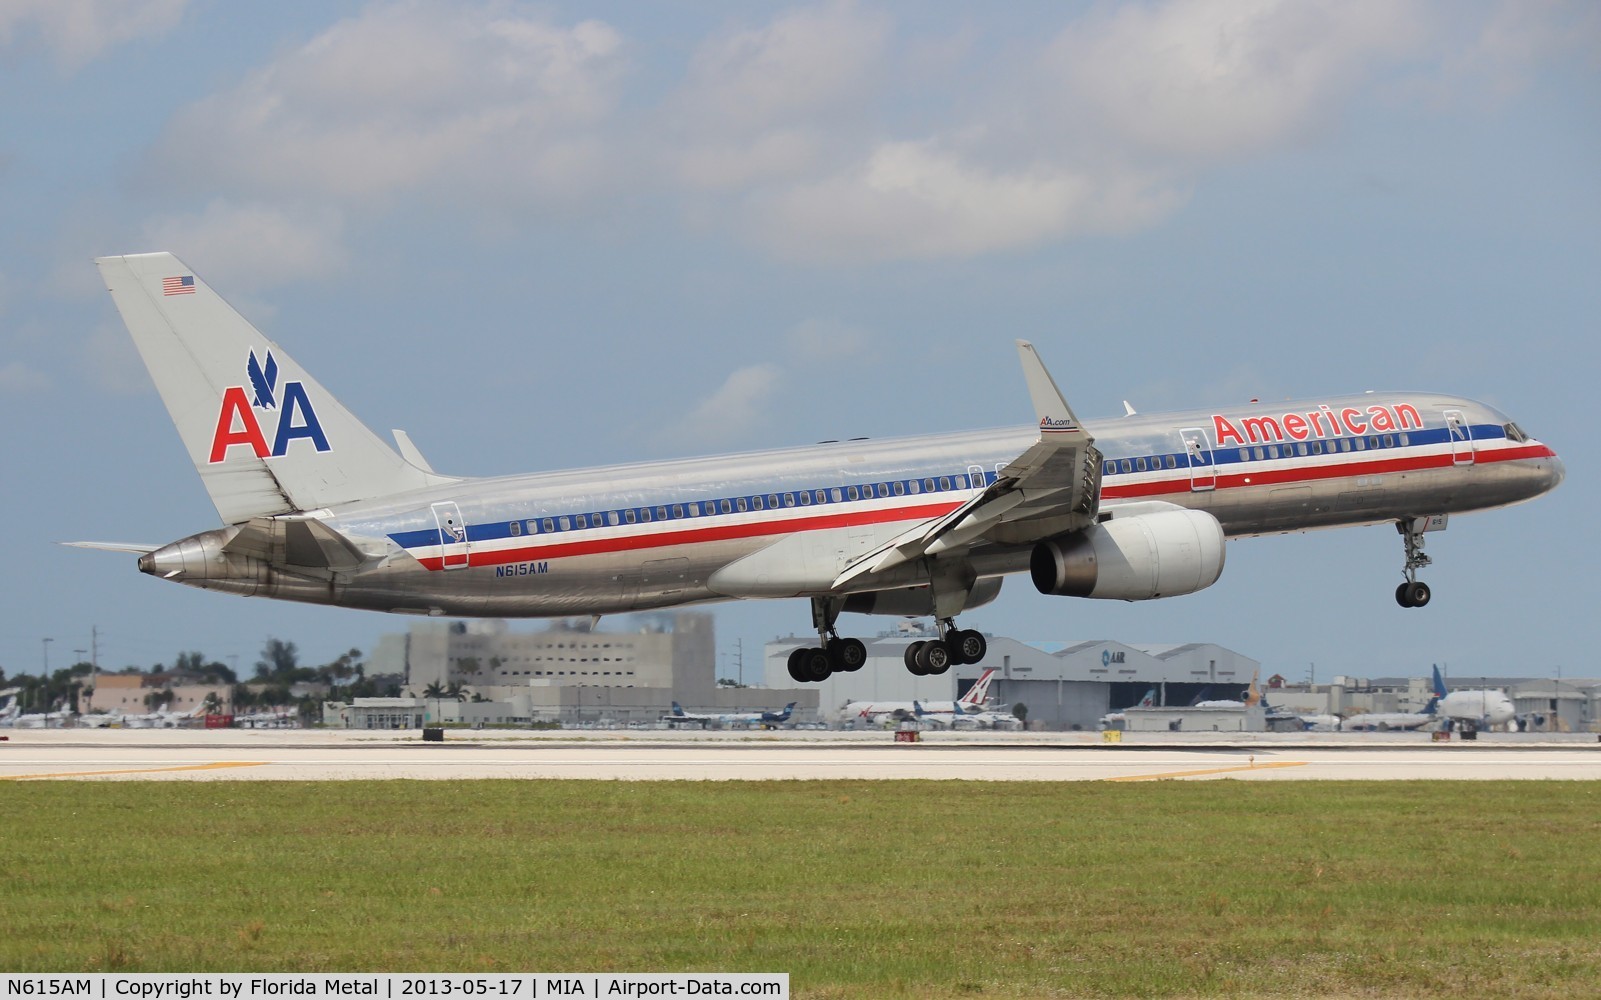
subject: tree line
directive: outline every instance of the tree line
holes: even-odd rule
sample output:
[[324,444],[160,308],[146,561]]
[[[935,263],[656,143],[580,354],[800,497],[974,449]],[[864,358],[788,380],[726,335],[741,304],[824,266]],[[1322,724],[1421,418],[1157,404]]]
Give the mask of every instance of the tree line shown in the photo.
[[[367,677],[362,651],[353,647],[326,664],[303,666],[295,643],[269,637],[263,647],[250,681],[242,681],[234,669],[197,651],[179,652],[170,668],[159,661],[147,670],[134,666],[100,673],[170,675],[187,683],[228,686],[235,713],[257,709],[283,711],[293,708],[306,715],[320,711],[319,696],[295,697],[290,690],[297,684],[327,684],[329,699],[346,700],[357,697],[394,697],[400,695],[400,685],[394,677]],[[0,689],[15,688],[18,708],[24,713],[66,710],[81,712],[81,703],[93,701],[95,666],[85,661],[44,674],[18,673],[8,678],[4,669],[0,669]],[[171,685],[145,694],[146,709],[153,709],[172,701]]]

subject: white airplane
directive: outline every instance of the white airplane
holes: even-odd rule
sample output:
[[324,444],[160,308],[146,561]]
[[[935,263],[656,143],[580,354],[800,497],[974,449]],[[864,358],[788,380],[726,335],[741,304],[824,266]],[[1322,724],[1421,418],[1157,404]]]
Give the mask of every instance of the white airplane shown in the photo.
[[1262,703],[1262,698],[1258,684],[1259,671],[1253,673],[1253,677],[1246,690],[1243,699],[1228,699],[1204,700],[1196,703],[1191,707],[1204,708],[1241,708],[1254,706]]
[[866,646],[835,628],[841,612],[934,616],[940,637],[910,644],[905,663],[917,675],[983,660],[984,635],[957,627],[956,616],[996,598],[1004,575],[1026,572],[1047,595],[1141,601],[1191,593],[1213,585],[1223,570],[1226,538],[1385,522],[1398,526],[1406,554],[1396,600],[1406,608],[1427,605],[1425,532],[1446,527],[1448,515],[1520,503],[1554,489],[1565,473],[1553,449],[1525,434],[1506,414],[1463,397],[1419,392],[1367,394],[1162,415],[1137,413],[1088,427],[1076,417],[1030,343],[1017,342],[1035,421],[1029,428],[828,444],[732,456],[481,479],[438,475],[403,432],[392,449],[172,254],[154,253],[101,258],[97,265],[224,524],[167,544],[75,543],[137,554],[142,573],[227,593],[411,614],[500,617],[598,615],[734,599],[808,599],[819,644],[795,650],[787,666],[799,682],[861,668]]
[[[1126,709],[1106,713],[1100,718],[1099,725],[1101,729],[1110,729],[1126,723]],[[1150,708],[1155,706],[1156,700],[1156,688],[1150,688],[1138,703],[1128,707],[1137,708]]]
[[880,724],[899,715],[904,718],[917,717],[919,713],[929,716],[946,716],[956,714],[976,714],[984,710],[991,682],[998,671],[994,668],[986,668],[975,683],[959,698],[953,701],[850,701],[844,707],[840,713],[845,720],[863,719],[873,724]]
[[738,713],[687,713],[676,700],[671,703],[671,713],[662,717],[662,721],[674,724],[689,722],[699,722],[703,728],[711,724],[726,725],[757,725],[765,727],[773,727],[788,722],[797,703],[791,701],[779,712],[762,711]]
[[179,728],[182,723],[204,714],[205,708],[203,703],[197,705],[189,711],[180,713],[171,711],[169,705],[162,705],[149,713],[126,715],[122,717],[122,725],[127,728]]
[[974,713],[933,713],[925,710],[921,703],[914,699],[912,716],[919,722],[938,728],[948,728],[953,730],[970,729],[982,729],[1021,728],[1022,722],[1013,713],[994,710],[985,710]]
[[1516,714],[1515,704],[1505,692],[1497,689],[1463,690],[1448,692],[1439,668],[1436,664],[1433,669],[1434,690],[1438,700],[1437,713],[1464,728],[1483,729],[1511,722]]

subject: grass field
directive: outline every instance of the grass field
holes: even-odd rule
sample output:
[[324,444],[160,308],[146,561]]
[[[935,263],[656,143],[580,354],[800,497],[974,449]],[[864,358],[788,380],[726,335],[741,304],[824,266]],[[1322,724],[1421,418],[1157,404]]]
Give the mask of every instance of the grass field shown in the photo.
[[6,783],[0,787],[1,968],[7,971],[789,971],[796,996],[1591,996],[1601,990],[1601,786],[1581,783],[1226,782],[1141,784],[893,782],[661,783],[391,782]]

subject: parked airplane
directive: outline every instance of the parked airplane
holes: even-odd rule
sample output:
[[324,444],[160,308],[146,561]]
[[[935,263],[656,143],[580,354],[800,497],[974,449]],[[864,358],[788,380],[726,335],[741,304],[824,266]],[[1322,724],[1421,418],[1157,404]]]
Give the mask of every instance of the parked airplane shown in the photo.
[[1003,575],[1026,571],[1044,594],[1139,601],[1191,593],[1212,585],[1222,573],[1226,538],[1390,522],[1402,535],[1406,558],[1396,600],[1406,608],[1427,605],[1425,533],[1446,527],[1448,515],[1524,502],[1555,488],[1565,473],[1556,454],[1495,409],[1461,397],[1424,393],[1370,394],[1165,415],[1132,414],[1088,428],[1078,420],[1030,344],[1017,342],[1036,422],[1032,428],[820,445],[728,457],[483,479],[437,475],[402,432],[391,449],[171,253],[101,258],[97,265],[225,525],[167,544],[77,543],[138,554],[142,573],[228,593],[414,614],[507,617],[597,615],[730,599],[808,598],[819,645],[797,649],[787,665],[794,679],[814,681],[864,665],[866,646],[835,628],[841,612],[934,616],[941,637],[908,645],[905,665],[919,675],[983,659],[985,637],[957,627],[956,616],[996,598]]
[[850,701],[844,707],[841,714],[847,720],[862,718],[873,724],[878,724],[899,714],[903,718],[913,717],[919,712],[930,715],[976,714],[984,710],[992,680],[998,672],[996,668],[986,668],[975,683],[957,700],[920,702],[915,701]]
[[703,728],[711,724],[726,725],[758,725],[767,727],[776,726],[788,722],[797,702],[789,702],[781,712],[762,711],[743,713],[688,713],[676,700],[671,703],[671,714],[662,717],[663,721],[673,724],[688,722],[699,722]]
[[[1127,719],[1125,713],[1126,709],[1106,713],[1099,719],[1099,727],[1103,729],[1114,729],[1126,724]],[[1136,708],[1150,708],[1156,706],[1156,691],[1154,687],[1149,689],[1139,702],[1129,707]]]
[[936,713],[927,711],[919,701],[914,700],[912,715],[916,721],[935,728],[964,729],[977,729],[1022,728],[1022,722],[1013,713],[993,710],[985,710],[970,714],[961,712],[949,713]]
[[1243,699],[1219,699],[1198,701],[1191,707],[1204,708],[1239,708],[1250,707],[1262,703],[1262,698],[1258,684],[1259,671],[1253,673],[1253,677],[1246,690]]
[[1438,700],[1438,714],[1466,728],[1483,729],[1510,722],[1516,714],[1515,704],[1505,692],[1497,689],[1463,690],[1448,692],[1439,667],[1435,665],[1433,669],[1434,692]]

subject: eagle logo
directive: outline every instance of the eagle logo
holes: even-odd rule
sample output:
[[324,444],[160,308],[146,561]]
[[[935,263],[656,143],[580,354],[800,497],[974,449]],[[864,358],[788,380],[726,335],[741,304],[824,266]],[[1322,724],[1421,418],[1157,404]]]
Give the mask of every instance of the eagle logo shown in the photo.
[[256,354],[252,348],[247,364],[247,374],[255,393],[253,401],[253,407],[264,409],[276,409],[275,393],[278,373],[278,365],[270,349],[266,353],[266,359],[264,367],[258,360]]

